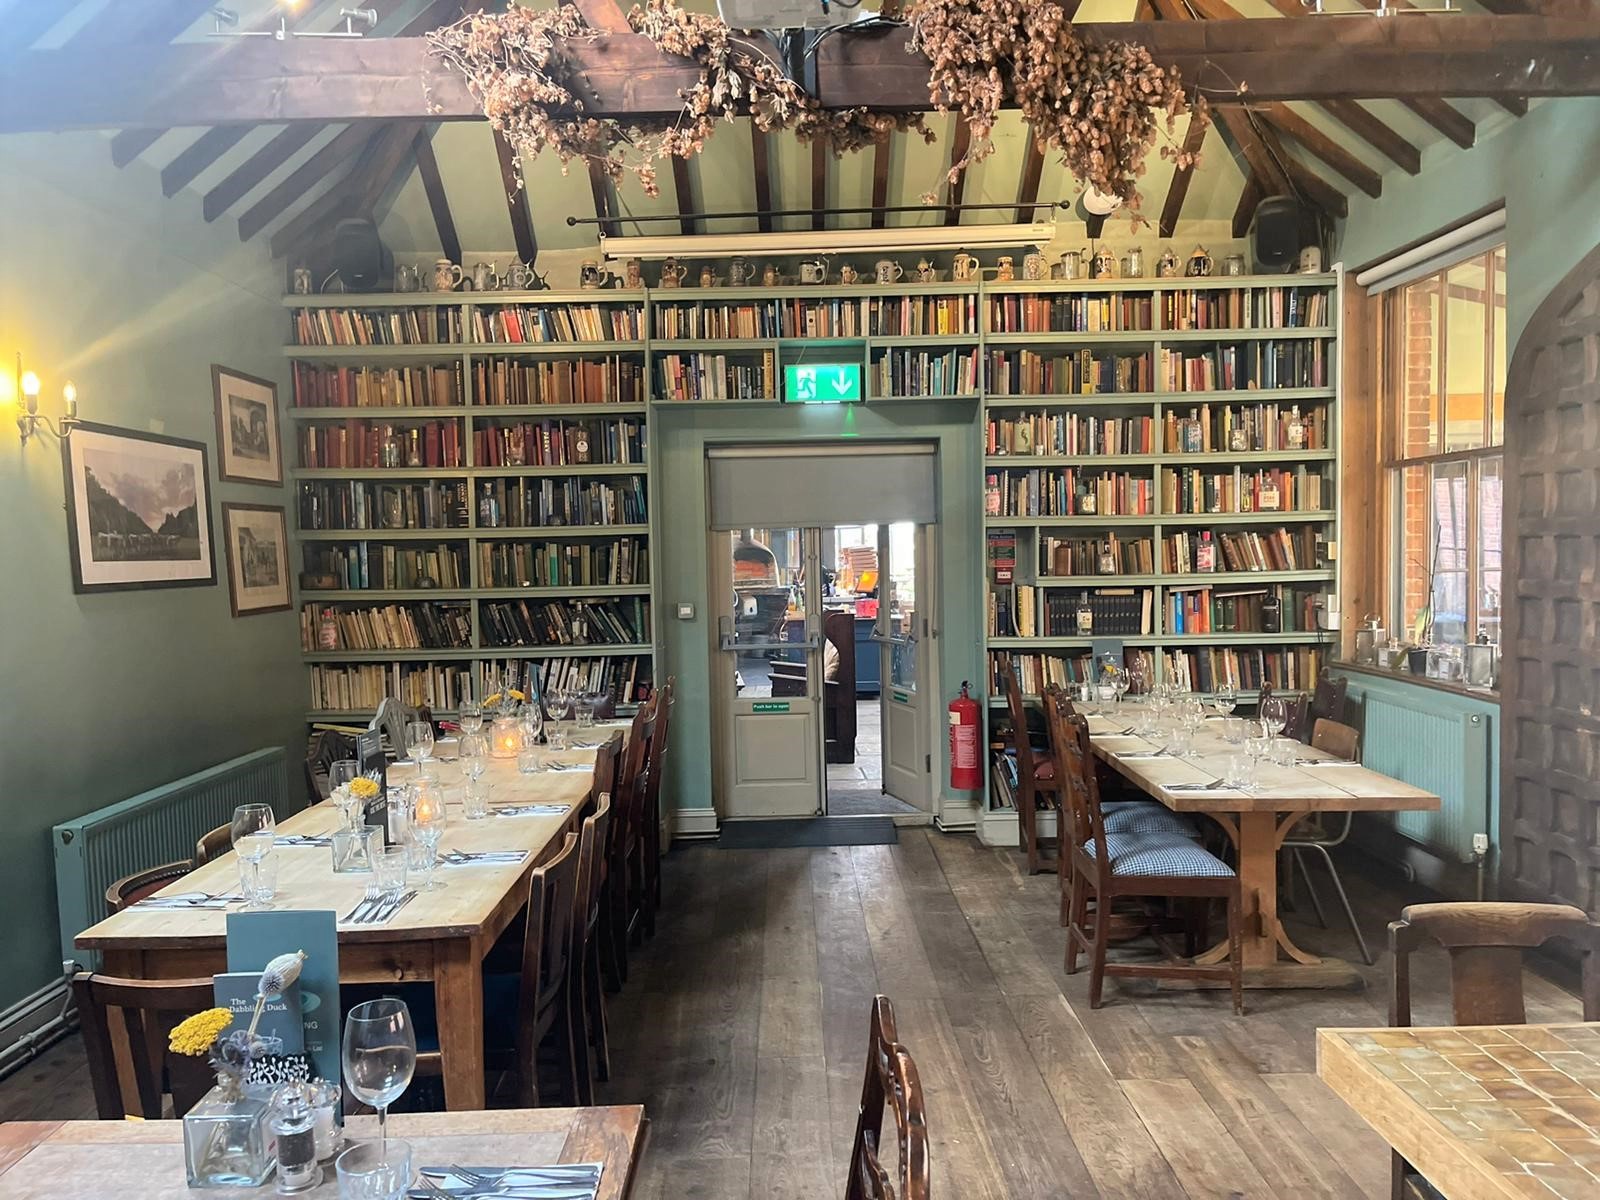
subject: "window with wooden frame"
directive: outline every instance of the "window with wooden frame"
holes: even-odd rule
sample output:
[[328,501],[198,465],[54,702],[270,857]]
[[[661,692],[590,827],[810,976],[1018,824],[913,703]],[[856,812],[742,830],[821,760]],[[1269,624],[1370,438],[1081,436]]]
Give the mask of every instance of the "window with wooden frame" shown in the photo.
[[1500,641],[1502,574],[1502,507],[1504,399],[1506,370],[1505,249],[1502,244],[1384,293],[1386,454],[1385,469],[1391,526],[1389,553],[1389,628],[1399,637],[1439,644],[1462,644],[1480,637]]

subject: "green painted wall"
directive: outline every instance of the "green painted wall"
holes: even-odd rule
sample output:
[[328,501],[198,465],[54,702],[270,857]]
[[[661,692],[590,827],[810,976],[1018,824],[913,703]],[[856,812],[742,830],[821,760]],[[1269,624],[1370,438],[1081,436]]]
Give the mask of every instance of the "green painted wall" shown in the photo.
[[211,450],[213,542],[220,575],[215,587],[78,595],[72,593],[63,510],[63,474],[58,444],[49,436],[20,448],[9,408],[0,422],[0,613],[0,661],[4,674],[0,715],[0,910],[14,917],[0,943],[0,1010],[60,971],[49,829],[52,825],[256,747],[300,743],[304,684],[294,613],[231,618],[219,529],[221,499],[286,504],[290,490],[216,483],[215,427],[210,366],[215,361],[284,384],[282,284],[260,242],[242,246],[230,221],[206,227],[193,193],[165,201],[153,170],[138,164],[121,173],[112,167],[106,140],[97,134],[0,139],[0,368],[10,375],[17,350],[43,381],[42,410],[58,416],[62,380],[75,380],[84,419],[203,441]]
[[1349,267],[1361,265],[1503,199],[1507,214],[1507,316],[1513,343],[1544,298],[1577,260],[1600,241],[1600,98],[1564,98],[1544,102],[1468,150],[1444,149],[1425,157],[1423,173],[1412,177],[1395,168],[1384,175],[1382,197],[1351,196],[1349,216],[1342,228],[1340,255]]
[[[660,532],[657,554],[658,627],[665,671],[675,673],[680,703],[674,708],[669,772],[664,781],[671,802],[681,811],[711,807],[712,751],[709,687],[715,623],[708,605],[708,528],[705,453],[708,444],[851,439],[938,440],[941,526],[939,586],[939,692],[928,699],[940,711],[964,678],[980,689],[983,678],[982,621],[982,493],[977,401],[963,403],[893,404],[879,406],[657,409],[653,435],[657,439],[654,500]],[[946,793],[948,745],[941,737],[934,747],[936,812],[952,825],[972,822],[969,793]],[[676,604],[693,600],[697,613],[692,621],[675,619]]]

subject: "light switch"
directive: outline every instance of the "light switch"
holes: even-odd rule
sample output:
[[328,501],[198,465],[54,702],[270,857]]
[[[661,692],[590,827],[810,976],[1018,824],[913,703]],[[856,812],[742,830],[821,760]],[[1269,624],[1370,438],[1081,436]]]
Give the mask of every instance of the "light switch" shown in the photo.
[[681,602],[677,604],[677,617],[681,620],[693,620],[695,616],[695,605],[691,602]]

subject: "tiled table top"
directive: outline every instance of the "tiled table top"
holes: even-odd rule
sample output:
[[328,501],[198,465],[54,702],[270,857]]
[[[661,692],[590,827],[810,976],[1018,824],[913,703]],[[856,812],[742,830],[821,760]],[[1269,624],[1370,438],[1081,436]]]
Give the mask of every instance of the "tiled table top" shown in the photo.
[[1484,1197],[1594,1198],[1600,1195],[1600,1023],[1593,1024],[1393,1029],[1323,1029],[1318,1032],[1319,1075],[1450,1200]]

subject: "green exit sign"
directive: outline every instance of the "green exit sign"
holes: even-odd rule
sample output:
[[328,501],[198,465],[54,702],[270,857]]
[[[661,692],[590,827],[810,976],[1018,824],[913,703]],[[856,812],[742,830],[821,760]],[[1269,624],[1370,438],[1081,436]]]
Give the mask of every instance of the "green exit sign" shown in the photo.
[[854,403],[862,400],[860,363],[785,365],[784,401],[790,403]]

